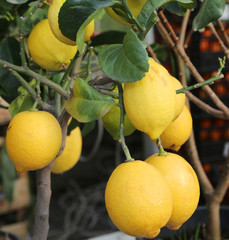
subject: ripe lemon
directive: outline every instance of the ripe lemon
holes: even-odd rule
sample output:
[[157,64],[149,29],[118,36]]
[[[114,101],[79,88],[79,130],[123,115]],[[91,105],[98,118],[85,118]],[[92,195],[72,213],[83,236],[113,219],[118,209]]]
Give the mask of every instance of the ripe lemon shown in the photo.
[[[64,36],[61,31],[59,27],[58,18],[59,13],[60,9],[66,0],[53,0],[53,1],[49,8],[48,13],[48,18],[51,29],[53,33],[56,37],[58,39],[62,42],[69,45],[75,46],[76,44],[76,42]],[[84,40],[85,42],[89,41],[91,36],[94,32],[94,20],[92,20],[87,26],[85,30]]]
[[31,56],[36,63],[43,68],[47,70],[56,71],[67,68],[71,61],[71,60],[75,55],[77,51],[77,46],[70,46],[63,43],[58,40],[53,34],[48,23],[48,19],[44,19],[37,24],[32,30],[29,36],[28,41],[28,46]]
[[153,166],[162,173],[166,180],[169,186],[172,193],[173,201],[173,208],[171,217],[166,225],[169,229],[173,230],[177,230],[180,226],[190,218],[196,209],[199,201],[200,191],[199,183],[195,172],[189,163],[185,159],[178,155],[173,153],[168,153],[164,156],[159,156],[158,154],[154,154],[145,161]]
[[[135,17],[137,18],[140,13],[142,8],[146,2],[146,0],[127,0],[127,3]],[[105,8],[107,12],[110,16],[111,17],[116,21],[121,24],[126,25],[130,25],[130,24],[124,21],[120,16],[115,13],[111,7],[106,7],[108,8]]]
[[69,170],[74,167],[79,160],[81,154],[82,148],[82,140],[81,131],[79,127],[77,127],[71,131],[70,135],[66,137],[66,141],[64,150],[61,155],[57,157],[54,164],[52,168],[52,172],[58,174],[62,173]]
[[[178,93],[180,94],[176,94],[176,105],[174,119],[181,113],[185,105],[185,103],[186,95],[183,93]],[[175,90],[181,89],[183,87],[179,80],[178,81],[175,77],[171,76],[172,79],[174,83]]]
[[44,167],[52,161],[56,156],[61,146],[62,138],[62,133],[61,128],[58,122],[55,117],[51,114],[47,112],[43,111],[32,112],[28,111],[24,111],[19,113],[14,116],[9,125],[7,129],[6,138],[6,148],[10,158],[13,162],[18,172],[24,172],[30,170],[35,170],[40,169]]
[[187,141],[190,136],[192,129],[193,123],[191,114],[187,106],[184,106],[183,110],[177,118],[172,122],[169,125],[163,132],[160,137],[162,146],[167,149],[171,149],[177,151],[178,151],[183,144]]
[[151,139],[153,140],[157,139],[166,128],[172,121],[174,117],[175,109],[175,100],[176,96],[172,79],[171,79],[170,75],[164,67],[157,63],[151,58],[149,58],[149,64],[150,66],[148,71],[143,79],[139,81],[131,83],[125,83],[123,93],[125,110],[128,117],[134,126],[135,128],[148,134]]
[[136,160],[137,161],[123,163],[118,166],[113,172],[108,180],[105,192],[105,202],[108,213],[115,226],[125,233],[132,236],[138,237],[155,238],[159,233],[161,228],[166,225],[171,215],[172,207],[173,203],[171,193],[165,180],[161,173],[149,164],[145,163],[144,161]]

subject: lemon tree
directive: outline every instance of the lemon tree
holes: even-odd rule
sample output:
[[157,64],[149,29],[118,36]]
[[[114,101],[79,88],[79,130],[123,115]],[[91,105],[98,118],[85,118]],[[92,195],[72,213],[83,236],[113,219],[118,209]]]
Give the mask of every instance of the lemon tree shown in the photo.
[[[221,17],[225,8],[225,1],[203,1],[197,6],[194,0],[67,0],[37,1],[21,0],[9,0],[0,5],[0,91],[1,99],[12,116],[12,120],[8,125],[6,136],[6,148],[3,152],[13,162],[10,166],[15,168],[19,173],[25,171],[37,171],[37,197],[33,235],[33,239],[47,239],[49,229],[50,177],[51,172],[68,174],[68,170],[78,167],[85,135],[91,131],[97,121],[102,122],[105,128],[121,145],[126,161],[115,167],[108,180],[105,192],[105,205],[110,218],[116,227],[127,234],[137,237],[153,238],[159,235],[162,228],[166,226],[171,229],[176,230],[191,217],[197,207],[200,193],[198,180],[195,172],[188,162],[177,154],[167,153],[162,148],[177,150],[188,140],[192,130],[192,115],[185,105],[185,101],[189,98],[207,112],[224,119],[228,119],[228,108],[209,87],[205,86],[205,90],[217,107],[217,109],[202,102],[190,94],[184,95],[190,90],[210,84],[223,77],[221,73],[226,61],[219,59],[220,66],[215,75],[205,81],[190,60],[183,45],[187,25],[195,31],[208,27],[213,28],[213,22]],[[199,178],[208,206],[218,206],[226,188],[220,184],[214,189],[204,172],[198,159],[192,160],[193,156],[198,156],[195,151],[195,144],[189,142],[189,154]],[[135,132],[148,135],[149,140],[157,143],[160,154],[152,156],[145,161],[134,159],[125,141],[125,136],[134,136]],[[166,68],[167,56],[161,57],[157,43],[150,45],[146,37],[150,30],[156,25],[166,44],[164,54],[174,51],[178,68],[173,68],[174,78]],[[209,221],[207,229],[208,235],[220,240],[219,226],[217,211],[212,212],[213,207],[209,207],[209,216],[216,216]],[[110,17],[127,26],[124,31],[115,31],[111,29],[104,31],[100,27],[101,21]],[[171,24],[167,21],[166,14],[172,14],[179,18],[184,18],[181,36],[177,36]],[[188,67],[190,72],[197,81],[194,85],[182,86],[180,82],[185,83],[186,79],[184,64]],[[189,14],[193,9],[196,16],[191,20]],[[222,182],[227,182],[227,171]],[[74,120],[68,125],[71,118]]]

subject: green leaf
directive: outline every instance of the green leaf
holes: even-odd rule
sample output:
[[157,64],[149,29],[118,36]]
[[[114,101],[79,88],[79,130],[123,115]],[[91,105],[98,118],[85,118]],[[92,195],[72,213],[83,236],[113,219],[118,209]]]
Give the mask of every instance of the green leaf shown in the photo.
[[85,123],[83,128],[82,131],[82,136],[83,138],[87,135],[93,130],[96,125],[96,121],[90,121],[92,122]]
[[[156,11],[162,6],[170,2],[175,1],[173,0],[147,0],[138,17],[138,21],[143,25],[144,25],[146,29],[145,34],[149,31],[151,27],[155,24],[157,17]],[[189,8],[193,7],[193,0],[177,0],[177,2],[181,3],[183,7],[187,7]]]
[[91,122],[91,121],[99,119],[107,113],[111,107],[115,104],[113,99],[112,98],[112,97],[101,94],[87,84],[83,79],[79,78],[78,77],[75,81],[73,89],[73,96],[72,96],[66,101],[64,106],[65,106],[66,111],[74,118],[80,122]]
[[9,157],[7,152],[6,149],[5,144],[3,144],[1,151],[1,162],[0,171],[3,187],[3,191],[6,196],[6,199],[10,202],[12,202],[13,198],[13,194],[14,190],[15,181],[17,178],[17,173],[15,167],[13,163]]
[[27,2],[30,0],[7,0],[7,2],[14,4],[22,4]]
[[225,8],[226,2],[226,0],[222,0],[218,1],[214,0],[204,0],[201,6],[199,11],[195,17],[193,21],[192,26],[193,30],[196,31],[205,27],[211,22],[216,20],[222,16]]
[[[1,96],[9,103],[14,100],[17,96],[18,95],[17,90],[20,85],[17,80],[8,70],[1,68],[0,69],[0,91],[2,95]],[[19,65],[21,64],[20,57],[18,53],[20,52],[20,48],[19,44],[14,38],[6,37],[0,41],[0,59]]]
[[166,6],[164,6],[166,10],[173,14],[180,16],[184,16],[187,10],[188,9],[184,7],[179,3],[175,1],[171,2],[168,3],[164,5]]
[[110,31],[103,32],[97,35],[91,39],[91,45],[94,46],[98,46],[108,44],[115,44],[119,43],[119,44],[123,43],[123,40],[126,33],[124,32],[112,30]]
[[[33,106],[34,102],[31,96],[26,89],[22,86],[21,85],[18,89],[19,96],[13,101],[11,103],[8,109],[9,109],[9,113],[10,113],[12,117],[16,115],[18,113],[23,111],[30,110]],[[35,89],[36,84],[36,80],[34,78],[29,84],[31,87]]]
[[145,76],[145,72],[147,72],[149,67],[148,60],[148,55],[142,43],[138,38],[134,32],[131,29],[126,35],[123,40],[123,44],[115,44],[106,46],[100,49],[98,57],[99,62],[105,74],[112,79],[121,82],[134,82],[140,80]]
[[62,6],[59,13],[59,26],[61,31],[63,35],[69,38],[74,41],[76,40],[76,35],[78,31],[82,25],[89,17],[90,16],[99,10],[109,6],[111,6],[116,2],[113,0],[66,0],[66,1]]

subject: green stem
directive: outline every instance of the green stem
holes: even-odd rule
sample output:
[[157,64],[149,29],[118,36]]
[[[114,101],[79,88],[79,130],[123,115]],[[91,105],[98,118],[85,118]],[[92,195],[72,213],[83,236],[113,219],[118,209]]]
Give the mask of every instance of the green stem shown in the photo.
[[193,85],[184,87],[180,89],[176,90],[176,94],[184,93],[191,90],[201,87],[205,85],[209,85],[215,83],[213,82],[219,79],[221,79],[225,76],[221,73],[222,71],[222,70],[225,66],[226,57],[224,57],[224,59],[219,58],[220,66],[220,67],[217,72],[215,76],[214,76],[209,79],[199,83],[197,83]]
[[52,81],[42,76],[31,70],[27,67],[19,66],[15,65],[1,59],[0,60],[0,67],[5,68],[3,69],[13,70],[17,72],[19,72],[31,77],[35,79],[45,85],[49,87],[57,92],[62,96],[67,99],[70,95],[70,94],[59,85]]
[[78,57],[75,62],[72,69],[71,75],[71,79],[70,88],[73,87],[75,79],[76,76],[80,69],[83,58],[85,53],[87,49],[87,45],[86,44],[83,50],[81,55],[80,53],[78,56]]
[[31,16],[32,16],[39,7],[41,7],[44,1],[45,0],[39,0],[33,5],[35,6],[30,6],[26,12],[25,12],[23,16],[24,16],[25,19],[23,20],[25,21]]
[[91,65],[92,57],[93,49],[92,45],[89,49],[89,52],[87,64],[87,71],[86,69],[87,73],[87,76],[85,80],[86,82],[90,81],[92,73],[91,70]]
[[55,112],[56,116],[59,116],[61,111],[61,98],[60,94],[56,93],[55,94]]
[[39,97],[35,91],[24,78],[20,75],[14,70],[10,70],[11,73],[18,81],[28,92],[36,103],[36,100],[39,105],[40,106],[44,109],[50,109],[51,107],[50,105],[42,101]]
[[79,54],[78,50],[77,52],[72,60],[65,73],[61,81],[61,85],[63,88],[63,89],[67,90],[67,89],[70,84],[71,78],[69,77],[72,70],[75,64],[77,57],[78,59]]
[[123,93],[122,84],[120,83],[118,83],[119,97],[120,116],[120,128],[119,141],[122,147],[124,153],[126,157],[126,162],[133,161],[135,161],[134,160],[131,156],[128,148],[125,142],[124,133],[123,134],[124,124],[124,117],[125,113],[123,101]]
[[23,66],[27,66],[26,52],[25,50],[24,33],[25,23],[23,19],[23,17],[21,17],[17,16],[16,20],[19,31],[19,37],[20,41],[19,39],[20,47],[20,54],[22,65]]
[[121,0],[123,5],[125,9],[129,15],[130,17],[136,25],[140,32],[144,32],[145,30],[145,29],[140,23],[137,18],[136,18],[131,10],[128,5],[127,0]]
[[168,155],[167,154],[167,153],[164,149],[161,143],[161,141],[160,136],[157,140],[157,145],[159,149],[159,154],[157,155],[162,156]]

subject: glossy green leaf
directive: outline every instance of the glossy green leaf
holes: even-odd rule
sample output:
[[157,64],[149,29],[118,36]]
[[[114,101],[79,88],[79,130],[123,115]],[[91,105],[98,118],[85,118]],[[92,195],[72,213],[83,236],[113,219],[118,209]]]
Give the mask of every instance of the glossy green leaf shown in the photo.
[[123,44],[115,44],[106,46],[100,49],[98,57],[100,65],[107,76],[114,80],[121,82],[133,82],[137,81],[141,79],[145,76],[145,72],[147,72],[149,67],[148,60],[148,55],[142,43],[138,38],[134,32],[131,29],[126,35],[123,40]]
[[62,6],[60,10],[59,17],[59,23],[60,29],[64,36],[68,37],[69,38],[74,41],[76,40],[76,35],[78,31],[83,24],[89,17],[90,16],[99,10],[109,6],[112,6],[114,4],[114,0],[66,0],[66,1]]
[[121,31],[118,31],[113,30],[109,31],[103,32],[97,35],[91,39],[91,45],[94,46],[98,46],[108,44],[122,44],[123,42],[124,37],[126,33]]
[[15,181],[17,178],[17,174],[16,169],[13,163],[9,157],[7,152],[6,149],[5,145],[4,143],[1,149],[1,161],[0,170],[1,178],[3,186],[3,191],[5,195],[7,200],[10,202],[13,200],[13,196]]
[[[21,85],[18,89],[19,96],[13,101],[11,103],[8,109],[9,109],[9,113],[10,113],[12,117],[16,115],[18,113],[23,111],[30,110],[33,106],[34,102],[31,96],[26,89],[22,86]],[[33,88],[35,88],[36,84],[36,80],[34,79],[28,84]]]
[[[144,36],[146,35],[146,34],[153,25],[155,24],[157,17],[156,11],[162,6],[170,2],[175,1],[173,0],[147,0],[138,17],[138,21],[143,25],[145,26],[146,30]],[[192,8],[193,6],[193,0],[177,0],[183,7]]]
[[80,122],[91,122],[91,121],[99,119],[107,113],[111,107],[115,104],[114,101],[111,96],[104,95],[98,92],[87,84],[83,79],[79,78],[78,77],[75,81],[73,89],[73,96],[70,97],[65,103],[65,108],[68,113],[74,118]]
[[[12,101],[16,98],[18,94],[17,90],[20,85],[17,80],[8,70],[1,68],[0,69],[0,91],[2,95],[1,95],[6,101],[10,103]],[[17,42],[14,38],[6,37],[0,41],[0,59],[5,60],[11,63],[18,65],[22,64],[21,63],[20,57],[18,53],[20,52],[20,47],[18,41]]]
[[174,2],[170,2],[166,4],[164,5],[166,6],[164,6],[166,10],[173,14],[180,16],[184,16],[187,10],[187,8],[183,7],[179,2],[173,1]]
[[216,20],[222,16],[225,8],[226,2],[226,0],[221,0],[215,1],[217,0],[204,0],[201,6],[199,11],[195,17],[193,21],[193,23],[192,27],[194,31],[201,29],[207,26],[211,22]]

